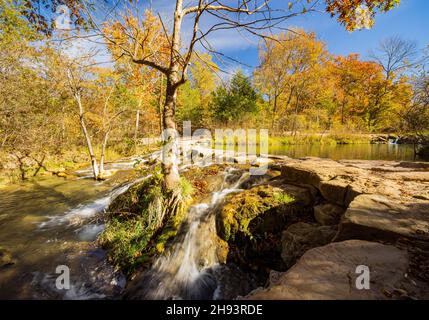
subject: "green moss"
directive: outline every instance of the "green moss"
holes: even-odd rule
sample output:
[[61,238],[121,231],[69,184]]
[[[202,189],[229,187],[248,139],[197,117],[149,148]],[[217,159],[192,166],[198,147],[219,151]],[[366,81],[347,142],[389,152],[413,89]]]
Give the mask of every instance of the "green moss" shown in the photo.
[[194,190],[187,179],[181,179],[182,195],[185,199],[183,209],[176,212],[174,216],[166,217],[165,221],[161,221],[161,226],[159,227],[158,213],[164,210],[164,202],[168,196],[163,193],[162,186],[163,177],[160,170],[159,166],[152,171],[152,176],[139,184],[132,187],[125,193],[119,196],[115,200],[109,208],[108,219],[105,229],[101,234],[98,239],[100,245],[107,250],[107,255],[110,262],[116,267],[129,276],[140,266],[150,260],[153,255],[163,252],[168,241],[175,237],[181,223],[185,217],[187,201]]
[[241,233],[248,237],[252,238],[252,234],[249,228],[251,221],[271,209],[283,205],[288,204],[294,201],[294,198],[285,193],[280,188],[275,188],[269,185],[261,185],[263,186],[258,186],[229,197],[226,204],[222,209],[220,215],[220,235],[225,241],[234,240],[237,233]]
[[149,243],[156,230],[150,226],[149,215],[152,204],[158,197],[162,197],[160,190],[159,182],[155,174],[153,177],[146,180],[139,184],[132,187],[125,193],[119,196],[112,204],[109,208],[109,220],[106,224],[105,230],[101,234],[98,239],[100,245],[107,250],[107,255],[110,262],[126,274],[129,275],[140,265],[145,262],[148,258],[146,250]]
[[181,183],[182,195],[183,197],[187,197],[192,196],[195,191],[193,186],[191,182],[187,179],[185,177],[181,177],[180,182]]
[[144,251],[151,237],[152,232],[147,229],[146,221],[142,218],[136,218],[128,219],[114,218],[107,224],[105,229],[99,238],[99,243],[107,250],[109,261],[127,274],[131,274],[137,267],[146,261],[147,257]]

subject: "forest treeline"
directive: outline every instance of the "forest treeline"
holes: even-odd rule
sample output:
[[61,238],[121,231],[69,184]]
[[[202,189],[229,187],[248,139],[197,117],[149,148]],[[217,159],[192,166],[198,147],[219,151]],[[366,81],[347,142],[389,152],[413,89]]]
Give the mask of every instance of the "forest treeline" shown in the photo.
[[[193,128],[268,128],[271,135],[283,135],[300,132],[325,132],[334,131],[362,133],[375,132],[402,132],[422,134],[429,128],[429,78],[422,59],[423,55],[412,42],[395,37],[382,41],[368,61],[356,54],[345,56],[333,55],[315,33],[294,29],[262,40],[259,47],[259,65],[256,69],[224,74],[222,65],[208,53],[194,51],[189,64],[189,79],[178,90],[176,119],[179,127],[182,121],[191,120]],[[102,173],[104,158],[115,158],[135,153],[140,138],[160,135],[162,128],[162,110],[165,100],[166,79],[162,72],[143,64],[133,63],[110,42],[104,47],[114,59],[108,63],[100,63],[98,50],[85,50],[84,35],[74,35],[67,41],[61,41],[31,28],[26,17],[11,1],[3,0],[0,12],[0,145],[1,168],[18,167],[21,179],[66,163],[72,166],[87,159],[87,148],[92,162],[100,159],[94,174]],[[145,38],[162,60],[162,52],[169,40],[159,36],[163,31],[161,22],[151,11],[146,11],[142,27]],[[115,24],[105,23],[103,32],[114,40],[125,36]],[[126,22],[130,27],[139,23],[130,16]]]
[[[281,135],[299,132],[324,132],[332,130],[351,133],[396,132],[417,133],[428,129],[428,75],[424,67],[423,52],[419,52],[413,42],[394,37],[381,41],[380,46],[373,51],[371,60],[365,60],[357,54],[343,56],[330,54],[324,42],[318,40],[315,33],[294,29],[262,42],[259,51],[260,65],[254,70],[252,75],[247,76],[239,69],[226,84],[218,80],[210,70],[215,68],[205,68],[198,63],[191,70],[191,79],[187,85],[181,89],[179,118],[183,120],[192,120],[193,124],[202,127],[260,127],[269,128],[272,135]],[[210,56],[205,56],[211,63]]]

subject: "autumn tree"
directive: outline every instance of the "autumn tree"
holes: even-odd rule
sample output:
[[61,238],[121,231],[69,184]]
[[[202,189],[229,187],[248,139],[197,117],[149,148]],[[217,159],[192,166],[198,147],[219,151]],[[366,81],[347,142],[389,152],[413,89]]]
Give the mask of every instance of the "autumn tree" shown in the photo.
[[[92,57],[90,53],[72,59],[65,57],[63,58],[64,72],[67,76],[67,83],[68,89],[75,102],[74,113],[77,117],[80,125],[81,131],[85,141],[93,172],[94,179],[104,179],[106,174],[104,170],[105,153],[109,138],[112,131],[120,122],[118,118],[131,108],[130,104],[133,100],[128,96],[126,88],[121,85],[121,75],[111,70],[92,66],[90,62]],[[100,145],[100,157],[97,161],[96,145]],[[95,142],[98,137],[98,143]]]
[[339,56],[335,57],[330,67],[333,76],[337,84],[336,100],[339,106],[339,110],[338,114],[340,119],[341,124],[345,124],[347,119],[351,118],[358,119],[363,119],[369,130],[379,118],[381,112],[385,110],[385,105],[381,108],[376,107],[376,101],[379,95],[379,91],[383,89],[385,80],[383,79],[382,70],[378,64],[368,61],[361,61],[358,54],[352,54],[346,57]]
[[44,166],[47,154],[58,154],[58,147],[61,143],[61,127],[59,122],[58,111],[60,105],[67,105],[67,100],[61,87],[51,77],[52,66],[49,65],[56,59],[56,54],[41,44],[37,49],[30,44],[41,39],[28,25],[19,12],[21,7],[8,0],[1,0],[0,21],[0,148],[4,151],[13,156],[19,168],[21,179],[25,179],[30,175],[36,176]]
[[405,103],[396,109],[395,116],[401,121],[400,128],[403,133],[412,133],[414,136],[414,148],[415,154],[420,153],[428,157],[429,151],[427,147],[419,151],[417,146],[429,129],[429,73],[424,63],[419,66],[417,73],[413,76],[412,81],[413,89],[409,103]]
[[[123,2],[120,7],[114,5],[108,8],[106,16],[100,13],[96,16],[110,17],[100,25],[89,9],[85,12],[96,33],[94,37],[101,37],[105,40],[114,59],[127,59],[132,63],[154,69],[162,75],[160,83],[163,87],[164,94],[161,100],[163,104],[161,113],[163,127],[164,145],[162,151],[163,190],[165,196],[169,199],[165,206],[168,212],[162,212],[163,216],[171,216],[182,208],[182,200],[179,167],[179,142],[177,138],[176,115],[179,89],[189,80],[190,63],[197,48],[218,56],[222,54],[210,45],[210,36],[214,33],[229,30],[238,30],[253,37],[271,38],[273,30],[283,29],[286,21],[295,16],[319,10],[321,6],[333,15],[349,29],[361,28],[356,19],[362,10],[370,15],[371,20],[375,13],[389,11],[398,1],[387,0],[383,1],[326,1],[296,1],[280,6],[269,0],[243,0],[237,1],[203,0],[188,2],[176,0],[168,18],[164,16],[147,11],[143,16],[140,12],[142,7],[135,1]],[[296,99],[301,101],[308,92],[308,88],[299,94]],[[185,20],[190,25],[190,29],[183,28]],[[296,109],[301,104],[296,101]]]
[[282,33],[262,43],[259,54],[260,63],[260,67],[255,70],[254,75],[255,81],[258,87],[263,93],[267,95],[272,109],[271,115],[272,121],[271,127],[275,130],[279,107],[285,116],[287,111],[292,108],[291,114],[294,116],[294,128],[297,115],[309,100],[313,86],[319,82],[320,74],[328,55],[323,42],[316,40],[316,35],[299,29],[295,29],[286,33]]
[[[283,22],[296,15],[312,11],[318,3],[310,1],[304,2],[298,1],[305,8],[296,9],[292,3],[283,10],[273,10],[271,1],[244,0],[229,4],[222,1],[211,1],[201,0],[195,5],[185,6],[183,0],[176,0],[174,10],[172,14],[172,27],[169,33],[163,24],[163,31],[153,27],[161,24],[160,20],[152,16],[147,16],[146,21],[141,22],[129,12],[119,20],[114,21],[105,28],[104,34],[108,42],[118,48],[118,54],[127,56],[135,63],[149,66],[165,74],[166,80],[166,89],[163,117],[164,128],[168,136],[167,140],[170,151],[164,152],[163,166],[165,191],[174,191],[180,182],[178,169],[177,150],[177,141],[173,138],[176,127],[175,118],[178,88],[186,82],[188,77],[187,73],[190,61],[197,44],[210,49],[207,45],[208,35],[214,32],[229,29],[239,29],[250,34],[264,37],[263,32],[271,30]],[[355,17],[357,9],[363,4],[372,17],[378,11],[388,11],[400,2],[394,0],[378,1],[365,1],[326,1],[326,10],[337,17],[340,22],[350,29],[358,28]],[[184,37],[182,26],[185,18],[189,18],[193,27],[188,37]],[[206,28],[201,27],[201,22],[204,17],[209,15],[219,20]],[[169,59],[165,65],[162,60],[166,55]],[[184,39],[189,39],[186,45]]]
[[217,74],[220,68],[212,60],[212,56],[207,53],[196,52],[191,60],[189,70],[189,80],[184,85],[180,87],[178,94],[178,98],[177,119],[179,123],[185,121],[191,121],[193,127],[204,127],[206,128],[210,126],[213,114],[210,105],[212,98],[212,92],[215,90],[219,83],[219,78]]

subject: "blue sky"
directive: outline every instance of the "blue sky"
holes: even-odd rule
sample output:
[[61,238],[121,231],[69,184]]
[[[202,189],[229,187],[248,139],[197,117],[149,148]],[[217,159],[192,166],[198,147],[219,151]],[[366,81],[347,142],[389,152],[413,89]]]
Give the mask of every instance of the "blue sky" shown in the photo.
[[[369,51],[376,49],[379,42],[386,38],[397,35],[404,39],[416,41],[420,49],[429,46],[429,0],[401,0],[400,6],[387,13],[377,14],[375,26],[371,29],[349,32],[326,12],[310,13],[290,19],[284,27],[296,27],[315,32],[320,40],[325,42],[329,51],[334,54],[346,55],[352,53],[359,53],[364,59],[368,57]],[[215,59],[222,69],[231,73],[239,67],[250,75],[254,67],[258,66],[258,38],[241,33],[235,30],[217,32],[209,36],[209,42],[216,50],[243,63],[249,67],[225,60],[226,64],[219,60]],[[156,14],[160,14],[167,28],[171,29],[173,12],[175,4],[175,0],[153,0],[153,8]],[[184,21],[182,37],[185,43],[189,42],[192,29],[192,16]],[[206,15],[201,24],[202,28],[206,29],[217,21],[212,16]],[[286,8],[288,2],[287,0],[271,0],[274,7]],[[196,4],[196,0],[184,0],[185,6]],[[150,0],[141,0],[140,4],[144,7],[148,7]],[[110,60],[107,54],[99,60]],[[223,3],[234,2],[237,0],[224,0]],[[320,1],[321,6],[324,1]]]
[[[336,20],[325,13],[313,13],[303,16],[291,19],[288,27],[301,27],[308,31],[312,31],[316,32],[317,36],[326,43],[330,53],[346,55],[350,53],[360,53],[364,58],[368,58],[368,52],[376,48],[380,40],[392,36],[398,35],[405,39],[416,41],[419,47],[422,48],[429,45],[429,1],[425,0],[402,0],[400,6],[389,12],[377,16],[375,26],[370,30],[362,30],[351,33],[345,30]],[[222,51],[252,66],[258,66],[258,60],[257,49],[254,44],[239,48],[225,46]],[[237,37],[233,41],[237,43]]]

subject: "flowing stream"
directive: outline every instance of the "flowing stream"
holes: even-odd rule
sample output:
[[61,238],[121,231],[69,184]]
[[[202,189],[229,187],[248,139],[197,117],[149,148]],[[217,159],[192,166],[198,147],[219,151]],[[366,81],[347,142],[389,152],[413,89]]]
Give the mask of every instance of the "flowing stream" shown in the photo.
[[[119,171],[111,178],[102,182],[96,182],[90,179],[90,169],[75,172],[79,177],[72,179],[66,179],[55,177],[46,177],[0,189],[0,274],[0,299],[87,299],[120,298],[126,283],[124,276],[116,271],[107,263],[104,251],[96,246],[94,241],[104,227],[102,220],[98,214],[103,212],[116,197],[127,190],[132,185],[147,177],[132,180],[133,165],[136,159],[129,159],[125,161],[109,164],[106,169]],[[208,199],[190,208],[187,217],[174,241],[164,254],[160,256],[148,270],[132,283],[130,292],[137,292],[132,298],[165,299],[223,299],[237,296],[237,292],[233,290],[227,295],[228,288],[242,286],[248,279],[241,278],[239,269],[230,270],[233,266],[220,265],[217,260],[215,213],[217,208],[228,194],[236,192],[246,176],[232,170],[226,170],[223,186]],[[352,154],[342,154],[347,151],[344,147],[336,149],[339,153],[338,158],[379,159],[394,157],[390,160],[408,160],[408,147],[393,145],[387,145],[380,147],[366,146]],[[71,283],[69,291],[58,289],[55,284],[58,276],[56,268],[62,265],[69,267]],[[320,157],[325,155],[319,149],[298,151]],[[387,153],[382,156],[378,153],[381,147]],[[283,150],[278,150],[277,154],[288,154]],[[325,150],[328,157],[337,158]]]
[[[129,187],[145,178],[140,178],[131,182],[126,182],[131,175],[133,162],[122,162],[109,165],[108,169],[115,168],[121,169],[112,179],[100,182],[87,178],[88,170],[82,170],[76,173],[81,176],[73,179],[66,179],[55,177],[46,177],[16,185],[12,185],[0,190],[0,251],[13,260],[0,268],[0,299],[86,299],[117,298],[125,284],[125,278],[114,270],[106,261],[105,252],[95,245],[94,241],[104,227],[97,214],[102,213],[117,196],[126,191]],[[55,271],[59,265],[66,265],[70,271],[70,290],[61,290],[56,287],[56,280],[59,275]]]
[[[0,194],[0,249],[12,256],[13,263],[0,268],[0,299],[113,299],[120,298],[126,283],[125,277],[119,273],[107,262],[104,250],[97,247],[94,241],[104,228],[102,220],[98,214],[103,212],[117,196],[127,191],[129,187],[147,178],[143,177],[127,182],[132,166],[132,161],[109,165],[120,170],[112,179],[97,183],[88,177],[89,170],[77,171],[80,177],[73,179],[65,179],[54,177],[47,177],[6,188]],[[142,297],[152,299],[186,298],[191,299],[203,298],[208,299],[216,298],[220,286],[215,271],[218,265],[216,253],[216,241],[215,210],[228,194],[239,191],[238,187],[248,175],[233,169],[224,171],[224,181],[219,191],[215,192],[204,202],[190,208],[187,217],[173,243],[166,252],[155,261],[151,269],[144,273]],[[56,288],[56,280],[59,275],[56,271],[57,266],[67,266],[70,271],[70,289],[63,290]]]
[[145,299],[211,299],[216,298],[216,292],[218,288],[218,280],[213,270],[218,264],[216,252],[217,245],[215,238],[216,233],[215,216],[215,210],[228,194],[240,191],[239,187],[248,176],[248,173],[243,173],[237,176],[236,171],[232,169],[224,172],[224,181],[219,191],[213,193],[208,203],[202,203],[192,206],[189,210],[187,220],[182,226],[181,231],[171,247],[155,261],[151,269],[147,271],[136,281],[137,285],[132,291],[137,291],[137,297]]

